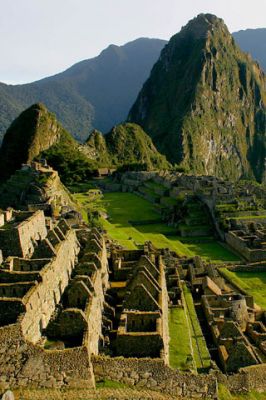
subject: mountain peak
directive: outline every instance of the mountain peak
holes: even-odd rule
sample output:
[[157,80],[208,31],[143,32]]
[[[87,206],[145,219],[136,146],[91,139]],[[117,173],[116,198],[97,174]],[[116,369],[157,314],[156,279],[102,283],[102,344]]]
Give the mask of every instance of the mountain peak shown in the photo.
[[1,178],[6,179],[13,173],[20,168],[22,163],[28,163],[30,162],[43,151],[47,149],[60,140],[63,136],[72,141],[72,137],[65,131],[57,121],[54,115],[48,111],[46,107],[41,103],[35,103],[24,111],[15,119],[7,130],[0,150],[0,164]]
[[264,180],[265,170],[264,162],[265,156],[265,98],[265,76],[257,64],[237,47],[223,20],[209,14],[201,14],[192,20],[177,34],[173,36],[165,47],[130,112],[128,119],[139,124],[152,138],[158,150],[167,156],[168,160],[196,173],[221,176],[226,178],[255,177],[259,181]]
[[207,34],[212,31],[218,28],[221,28],[225,30],[229,33],[229,32],[223,20],[212,14],[205,14],[201,13],[196,17],[192,19],[183,27],[182,28],[180,33],[181,35],[188,34],[188,33],[193,35],[194,37],[199,38],[206,38]]

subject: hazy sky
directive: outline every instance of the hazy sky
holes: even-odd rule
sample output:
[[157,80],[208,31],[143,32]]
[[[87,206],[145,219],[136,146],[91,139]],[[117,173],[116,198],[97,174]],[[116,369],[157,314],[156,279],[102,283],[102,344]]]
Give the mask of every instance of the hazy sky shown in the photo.
[[120,45],[140,37],[150,37],[168,39],[192,18],[202,12],[210,12],[224,19],[231,32],[248,28],[266,27],[266,0],[94,0],[0,0],[0,53],[1,57],[0,68],[0,81],[8,83],[20,83],[29,82],[62,71],[78,61],[96,56],[103,49],[112,43]]

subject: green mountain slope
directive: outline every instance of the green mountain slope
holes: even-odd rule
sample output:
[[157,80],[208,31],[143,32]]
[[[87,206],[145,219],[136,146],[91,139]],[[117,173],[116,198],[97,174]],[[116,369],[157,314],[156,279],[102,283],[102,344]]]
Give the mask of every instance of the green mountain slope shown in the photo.
[[29,163],[34,160],[45,158],[50,166],[57,170],[63,182],[68,183],[83,181],[91,177],[97,167],[110,167],[130,165],[134,164],[149,169],[164,169],[170,167],[165,157],[158,153],[149,136],[138,126],[134,124],[122,124],[115,127],[105,136],[96,130],[91,134],[86,144],[81,145],[65,130],[57,120],[54,114],[50,113],[43,104],[34,104],[23,112],[13,122],[5,134],[0,151],[0,180],[4,181],[8,178],[25,163]]
[[159,60],[152,69],[150,77],[146,82],[129,114],[128,120],[139,124],[151,137],[158,150],[167,156],[168,160],[176,163],[194,173],[198,173],[222,176],[226,178],[255,177],[259,182],[265,178],[266,134],[266,116],[265,112],[266,90],[265,75],[256,63],[239,49],[222,20],[210,14],[201,14],[196,18],[190,21],[177,35],[173,36],[162,52]]
[[5,131],[13,120],[26,108],[32,104],[40,102],[45,104],[56,116],[63,125],[69,131],[78,139],[82,141],[87,138],[90,131],[95,127],[106,133],[111,127],[125,119],[129,110],[144,82],[147,78],[154,63],[158,58],[161,50],[166,42],[158,39],[151,39],[141,38],[121,46],[112,45],[102,51],[100,55],[94,58],[80,62],[60,74],[29,84],[19,85],[6,85],[0,82],[0,141]]
[[151,139],[143,130],[140,126],[132,123],[125,123],[114,127],[108,134],[104,135],[98,131],[93,131],[85,145],[85,150],[90,157],[94,158],[99,165],[106,166],[114,166],[133,165],[131,164],[142,166],[150,170],[153,169],[166,169],[170,166],[165,157],[157,151]]
[[23,112],[16,118],[8,129],[4,137],[0,151],[0,180],[4,180],[11,176],[24,163],[28,163],[39,157],[45,157],[51,166],[58,170],[65,182],[71,178],[81,180],[93,168],[94,164],[81,153],[79,149],[79,145],[74,139],[57,121],[55,115],[50,113],[43,104],[35,104]]

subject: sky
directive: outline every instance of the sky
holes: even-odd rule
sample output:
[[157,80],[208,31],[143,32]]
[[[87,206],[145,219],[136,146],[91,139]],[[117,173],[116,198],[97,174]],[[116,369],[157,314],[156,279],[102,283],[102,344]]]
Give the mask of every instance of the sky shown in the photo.
[[0,81],[11,84],[31,82],[62,71],[79,61],[97,56],[100,52],[110,44],[121,45],[140,37],[144,37],[168,39],[180,30],[190,19],[203,12],[212,13],[224,19],[230,31],[234,32],[242,29],[266,27],[266,0],[11,0],[0,0]]

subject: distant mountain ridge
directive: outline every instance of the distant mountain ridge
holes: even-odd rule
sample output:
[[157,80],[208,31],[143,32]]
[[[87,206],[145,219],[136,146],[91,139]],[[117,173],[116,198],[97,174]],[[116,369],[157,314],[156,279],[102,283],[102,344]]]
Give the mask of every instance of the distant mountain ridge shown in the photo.
[[152,70],[129,114],[128,121],[139,124],[152,139],[159,152],[166,155],[168,160],[193,173],[212,175],[233,179],[246,178],[255,178],[259,181],[265,180],[266,134],[266,81],[264,72],[252,58],[239,49],[223,21],[212,14],[201,14],[192,20],[177,34],[173,36],[163,50],[159,59]]
[[[159,57],[161,51],[168,41],[156,39],[141,38],[121,46],[111,45],[101,52],[99,56],[78,63],[61,73],[32,83],[20,85],[7,85],[0,82],[0,143],[6,130],[13,120],[26,108],[35,103],[41,102],[45,104],[71,134],[80,141],[84,141],[94,128],[106,133],[115,125],[125,120],[129,110],[133,104],[143,84],[148,77],[152,67]],[[266,69],[266,28],[235,32],[233,36],[242,49],[249,52]]]
[[31,83],[23,85],[7,85],[0,82],[0,139],[12,121],[26,108],[35,103],[42,102],[52,111],[67,130],[71,132],[74,137],[82,141],[86,139],[94,127],[106,133],[115,125],[125,119],[130,108],[149,73],[154,63],[158,58],[161,50],[167,42],[157,39],[141,38],[121,46],[111,45],[94,58],[82,61],[74,65],[62,73]]
[[232,34],[236,42],[242,50],[242,51],[250,53],[253,59],[259,62],[261,67],[262,67],[266,73],[266,28],[259,28],[255,29],[248,29],[239,31]]

